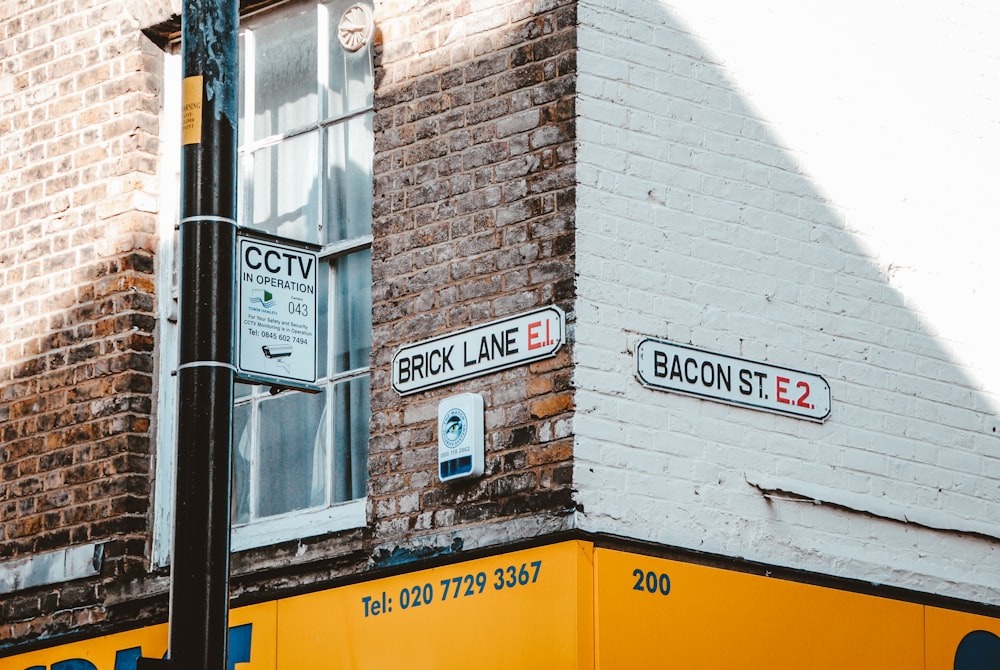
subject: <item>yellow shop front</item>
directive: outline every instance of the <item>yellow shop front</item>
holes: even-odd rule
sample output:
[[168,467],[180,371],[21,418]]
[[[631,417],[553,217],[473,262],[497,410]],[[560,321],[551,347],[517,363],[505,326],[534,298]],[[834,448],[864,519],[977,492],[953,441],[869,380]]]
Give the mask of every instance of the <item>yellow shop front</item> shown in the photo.
[[[230,670],[273,670],[405,668],[415,670],[509,670],[513,668],[559,670],[702,668],[853,670],[977,670],[1000,665],[1000,619],[898,600],[594,546],[591,542],[574,540],[416,571],[234,609],[230,616]],[[104,636],[0,659],[0,670],[134,670],[138,656],[162,657],[166,650],[166,624]]]

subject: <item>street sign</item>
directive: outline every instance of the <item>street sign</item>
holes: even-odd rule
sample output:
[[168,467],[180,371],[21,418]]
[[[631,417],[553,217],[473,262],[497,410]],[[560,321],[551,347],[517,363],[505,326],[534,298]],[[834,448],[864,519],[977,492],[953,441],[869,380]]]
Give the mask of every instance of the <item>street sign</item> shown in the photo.
[[392,360],[392,386],[401,396],[453,383],[554,356],[565,340],[565,315],[559,307],[550,306],[405,346],[398,351]]
[[237,378],[242,381],[317,392],[317,278],[319,270],[318,247],[277,237],[241,230],[237,239],[237,299],[236,356]]
[[828,382],[819,375],[715,353],[654,338],[646,338],[639,342],[636,351],[636,371],[639,381],[645,386],[658,390],[671,391],[736,405],[822,422],[829,416],[831,409],[831,392]]

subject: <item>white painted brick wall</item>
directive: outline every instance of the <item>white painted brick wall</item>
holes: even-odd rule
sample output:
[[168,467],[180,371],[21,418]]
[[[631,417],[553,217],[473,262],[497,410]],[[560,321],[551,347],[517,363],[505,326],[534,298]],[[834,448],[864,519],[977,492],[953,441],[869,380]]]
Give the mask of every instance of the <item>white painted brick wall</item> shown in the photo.
[[[928,8],[910,3],[816,2],[738,3],[733,0],[581,0],[579,10],[578,243],[576,478],[580,527],[1000,605],[1000,349],[995,345],[1000,284],[993,257],[1000,246],[995,205],[986,194],[1000,182],[1000,98],[993,83],[1000,79],[1000,44],[986,33],[1000,16],[991,0]],[[636,343],[645,335],[823,375],[832,386],[832,415],[822,425],[644,388],[634,377]],[[831,504],[801,502],[796,494]]]

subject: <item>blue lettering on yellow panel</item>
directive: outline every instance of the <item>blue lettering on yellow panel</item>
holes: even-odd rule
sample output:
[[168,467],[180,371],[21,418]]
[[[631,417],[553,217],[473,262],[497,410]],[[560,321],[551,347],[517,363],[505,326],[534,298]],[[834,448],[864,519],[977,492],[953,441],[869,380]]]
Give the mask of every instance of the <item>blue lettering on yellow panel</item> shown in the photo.
[[228,670],[234,670],[236,663],[247,663],[251,661],[252,623],[229,628],[228,645],[228,659],[227,666]]
[[[239,663],[248,663],[251,659],[252,631],[252,624],[245,624],[230,628],[228,636],[228,657],[227,670],[235,670],[235,665]],[[136,670],[137,662],[142,655],[142,647],[132,647],[116,651],[114,670]],[[101,670],[89,660],[77,658],[72,658],[59,661],[51,665],[51,670]],[[30,666],[24,670],[47,670],[46,666]]]
[[141,654],[141,647],[134,647],[129,649],[119,650],[116,654],[115,665],[114,670],[136,670],[137,661]]
[[988,631],[976,630],[966,635],[960,643],[956,651],[954,665],[954,670],[993,670],[1000,667],[1000,637]]

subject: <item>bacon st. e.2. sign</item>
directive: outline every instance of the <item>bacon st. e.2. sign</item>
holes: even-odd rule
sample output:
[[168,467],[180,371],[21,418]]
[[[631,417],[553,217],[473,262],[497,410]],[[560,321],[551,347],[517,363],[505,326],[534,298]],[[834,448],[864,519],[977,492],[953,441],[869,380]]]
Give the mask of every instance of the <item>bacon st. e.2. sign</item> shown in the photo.
[[677,392],[698,397],[792,416],[822,423],[829,416],[831,409],[831,390],[825,379],[818,375],[706,351],[654,338],[646,338],[639,342],[636,351],[637,376],[642,384],[653,389]]
[[554,356],[563,343],[565,336],[565,319],[563,311],[553,305],[544,308],[405,346],[398,351],[392,360],[392,386],[401,396],[453,383]]

